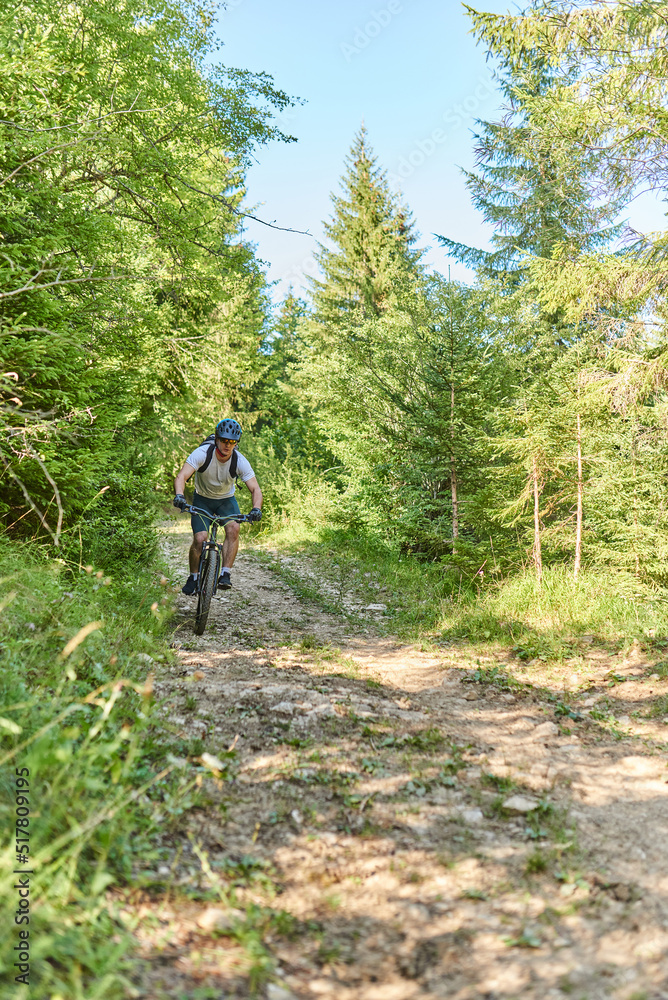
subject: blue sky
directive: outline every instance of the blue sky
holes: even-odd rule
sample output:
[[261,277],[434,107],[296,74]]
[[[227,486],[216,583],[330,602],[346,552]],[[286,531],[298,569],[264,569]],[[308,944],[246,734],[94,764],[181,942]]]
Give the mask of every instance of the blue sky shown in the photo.
[[[487,246],[490,231],[471,205],[460,167],[472,168],[475,118],[496,119],[500,103],[483,49],[475,45],[462,5],[454,0],[378,0],[319,0],[229,0],[219,17],[217,32],[223,46],[218,58],[226,65],[270,73],[277,87],[306,102],[285,113],[278,123],[299,142],[289,144],[274,143],[259,150],[248,177],[248,197],[259,217],[282,226],[309,231],[312,236],[281,232],[248,221],[245,235],[256,244],[270,280],[277,282],[273,295],[280,298],[290,282],[298,291],[315,268],[312,255],[322,237],[322,222],[331,216],[330,192],[338,190],[346,155],[362,120],[379,161],[412,210],[430,265],[446,274],[450,262],[453,278],[471,279],[465,267],[449,260],[433,239],[436,232],[475,246]],[[632,222],[640,228],[658,228],[656,203],[641,200],[634,205]],[[510,8],[506,0],[485,0],[479,9],[501,13]]]

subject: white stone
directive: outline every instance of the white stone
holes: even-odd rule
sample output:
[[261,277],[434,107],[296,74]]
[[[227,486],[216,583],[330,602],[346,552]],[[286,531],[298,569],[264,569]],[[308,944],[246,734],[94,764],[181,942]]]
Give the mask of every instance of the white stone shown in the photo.
[[539,739],[560,734],[559,733],[559,727],[554,723],[550,721],[546,721],[535,728],[532,734],[533,738]]
[[284,986],[274,983],[269,983],[266,990],[267,1000],[294,1000],[294,994]]
[[331,704],[327,702],[313,708],[308,714],[309,718],[317,717],[321,718],[326,717],[335,716],[336,714],[335,710]]
[[529,813],[537,808],[539,804],[537,800],[521,795],[513,795],[503,802],[503,808],[510,812],[521,814]]
[[226,910],[216,907],[207,907],[199,917],[196,922],[197,926],[206,931],[219,930],[223,931],[229,929],[239,920],[244,919],[245,915],[243,911],[231,908]]
[[299,826],[301,826],[303,821],[301,813],[297,809],[293,809],[290,814],[294,822]]
[[382,612],[387,610],[387,605],[383,603],[379,603],[375,604],[370,604],[366,606],[364,610]]
[[426,717],[426,713],[419,711],[415,711],[396,709],[389,713],[402,720],[413,723],[423,721]]
[[482,811],[478,808],[464,809],[461,815],[465,822],[474,824],[481,823],[484,818]]
[[294,703],[288,701],[284,701],[278,703],[270,708],[271,711],[282,714],[291,715],[294,713],[296,707]]

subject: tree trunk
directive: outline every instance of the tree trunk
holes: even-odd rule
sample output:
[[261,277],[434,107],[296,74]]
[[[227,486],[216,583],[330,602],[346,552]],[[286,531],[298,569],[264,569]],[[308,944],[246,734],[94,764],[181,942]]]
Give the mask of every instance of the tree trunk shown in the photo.
[[539,498],[540,494],[539,485],[538,464],[536,456],[532,455],[532,472],[534,504],[534,539],[533,554],[537,580],[540,587],[542,581],[542,561],[539,508]]
[[454,411],[455,402],[454,381],[451,384],[451,441],[452,445],[451,458],[451,484],[452,506],[452,524],[453,554],[455,551],[455,541],[458,537],[459,533],[458,510],[457,476],[454,449],[455,440]]
[[583,515],[583,481],[582,458],[581,435],[581,418],[579,412],[577,415],[577,499],[576,522],[575,556],[574,567],[574,577],[577,578],[581,565],[582,537]]
[[638,547],[639,533],[637,494],[636,444],[636,422],[633,423],[631,447],[633,480],[633,506],[634,538],[633,545],[634,549],[635,565],[635,573],[636,577],[640,577],[640,563]]
[[[456,540],[459,534],[458,499],[458,490],[455,454],[455,367],[454,334],[452,307],[450,300],[449,309],[450,355],[451,379],[451,485],[452,509],[452,550],[454,555],[456,549]],[[450,275],[450,269],[448,269],[449,294],[451,294]]]

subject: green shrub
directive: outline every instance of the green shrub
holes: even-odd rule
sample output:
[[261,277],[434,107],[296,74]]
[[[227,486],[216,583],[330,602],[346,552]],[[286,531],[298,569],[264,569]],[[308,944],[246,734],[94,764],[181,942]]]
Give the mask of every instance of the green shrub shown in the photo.
[[145,476],[130,472],[108,474],[99,486],[99,492],[68,534],[68,550],[74,557],[85,551],[88,559],[98,565],[108,569],[129,564],[148,565],[156,551],[157,540],[155,521],[158,508],[156,493]]

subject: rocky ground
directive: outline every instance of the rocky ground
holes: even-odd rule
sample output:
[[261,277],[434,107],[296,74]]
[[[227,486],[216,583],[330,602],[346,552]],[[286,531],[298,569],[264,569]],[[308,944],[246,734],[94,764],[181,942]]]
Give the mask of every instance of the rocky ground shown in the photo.
[[[281,557],[247,549],[236,562],[233,591],[215,597],[208,630],[200,639],[191,631],[195,600],[177,595],[176,664],[163,667],[154,684],[169,734],[201,739],[211,776],[203,781],[204,800],[165,836],[157,888],[127,897],[125,911],[135,920],[145,966],[139,997],[199,1000],[256,995],[270,999],[412,1000],[447,997],[455,1000],[568,997],[578,1000],[659,1000],[668,998],[668,727],[660,710],[668,692],[665,671],[636,646],[622,656],[590,641],[566,662],[523,664],[498,647],[483,656],[466,645],[424,650],[378,635],[383,604],[355,604],[356,619],[326,613],[297,595],[281,578]],[[182,583],[188,539],[186,519],[170,521],[165,543],[175,585]],[[293,559],[288,569],[315,585],[308,564]],[[215,777],[215,767],[225,768],[226,780]]]

